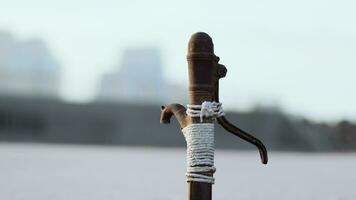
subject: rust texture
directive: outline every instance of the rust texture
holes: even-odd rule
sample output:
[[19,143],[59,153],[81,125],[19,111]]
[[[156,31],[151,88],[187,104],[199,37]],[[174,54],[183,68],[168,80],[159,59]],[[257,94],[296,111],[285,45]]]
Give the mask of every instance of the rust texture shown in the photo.
[[[189,41],[187,59],[188,63],[189,83],[189,104],[194,105],[200,105],[205,101],[212,101],[219,102],[219,79],[226,76],[227,70],[225,66],[219,63],[220,58],[214,54],[214,45],[211,38],[207,33],[199,32],[192,35]],[[266,148],[261,141],[229,122],[224,116],[222,116],[217,118],[217,122],[225,129],[229,132],[256,146],[260,153],[262,163],[266,164],[268,160]],[[186,108],[179,104],[169,104],[171,105],[161,107],[161,117],[160,119],[161,123],[169,123],[172,115],[176,117],[182,129],[192,123],[201,123],[199,118],[192,118],[186,114]],[[189,200],[212,200],[212,185],[207,183],[193,182],[188,182],[188,196]],[[205,117],[202,123],[213,123],[214,119],[210,117]]]

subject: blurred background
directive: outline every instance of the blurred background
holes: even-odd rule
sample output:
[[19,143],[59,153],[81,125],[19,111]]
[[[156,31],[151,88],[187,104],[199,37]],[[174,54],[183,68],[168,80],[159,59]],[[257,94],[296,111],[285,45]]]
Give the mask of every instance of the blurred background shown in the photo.
[[[270,152],[270,164],[261,167],[254,147],[216,126],[217,170],[214,197],[221,199],[353,199],[356,193],[351,186],[356,184],[356,94],[356,44],[355,1],[308,1],[288,2],[279,0],[267,1],[149,1],[89,1],[77,0],[47,1],[43,0],[23,1],[0,1],[0,177],[0,199],[137,199],[184,199],[186,195],[184,171],[185,141],[175,120],[169,125],[159,125],[160,106],[173,102],[187,104],[188,73],[186,60],[187,46],[190,35],[199,31],[207,32],[213,39],[216,53],[228,70],[227,76],[220,81],[220,98],[229,119],[240,127],[263,141]],[[242,190],[237,192],[232,185]]]

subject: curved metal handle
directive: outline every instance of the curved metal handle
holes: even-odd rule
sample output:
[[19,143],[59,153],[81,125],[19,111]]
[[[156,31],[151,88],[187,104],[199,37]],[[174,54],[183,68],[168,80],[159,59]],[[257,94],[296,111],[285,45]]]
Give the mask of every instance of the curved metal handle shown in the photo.
[[[230,123],[224,116],[222,116],[217,118],[218,123],[226,130],[231,133],[250,143],[254,145],[258,148],[260,155],[262,164],[267,164],[268,160],[268,156],[266,148],[262,142],[258,139]],[[219,79],[225,77],[227,72],[227,70],[225,66],[221,64],[218,63],[220,59],[218,58],[220,57],[216,57],[217,71],[217,79],[215,85],[215,91],[214,100],[219,103]]]
[[263,164],[267,164],[268,160],[268,158],[267,151],[263,143],[258,139],[249,134],[237,127],[232,124],[223,116],[217,118],[218,123],[226,130],[233,134],[250,143],[254,145],[258,148],[260,154],[261,160]]

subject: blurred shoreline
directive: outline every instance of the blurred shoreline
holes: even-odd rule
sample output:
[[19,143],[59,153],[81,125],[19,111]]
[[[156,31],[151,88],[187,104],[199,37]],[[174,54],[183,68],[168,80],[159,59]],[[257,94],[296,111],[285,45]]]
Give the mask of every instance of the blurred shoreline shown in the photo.
[[[159,124],[160,105],[144,105],[140,104],[95,102],[84,104],[72,104],[53,99],[39,98],[5,97],[0,97],[0,141],[7,142],[61,143],[66,144],[87,144],[155,147],[185,147],[185,143],[176,121],[172,119],[172,125]],[[344,121],[334,125],[312,122],[305,119],[297,119],[289,116],[277,110],[263,110],[259,109],[247,113],[227,112],[227,117],[241,128],[249,132],[264,142],[269,150],[278,151],[330,152],[335,151],[354,151],[356,147],[356,126],[349,122]],[[230,134],[217,125],[216,130],[216,149],[254,149],[253,146]]]
[[[9,151],[14,152],[15,149],[21,151],[28,149],[32,149],[30,150],[33,151],[37,150],[41,152],[45,150],[51,149],[51,151],[84,151],[89,152],[93,151],[98,152],[112,151],[139,152],[156,152],[162,150],[161,154],[162,153],[182,152],[185,156],[186,147],[149,146],[115,145],[90,144],[68,143],[58,143],[36,142],[22,142],[14,141],[10,142],[6,141],[0,141],[0,152]],[[289,156],[293,155],[298,156],[309,156],[328,157],[333,156],[340,157],[349,156],[353,157],[356,156],[356,151],[301,151],[272,150],[268,151],[271,158],[276,154],[279,156]],[[253,149],[228,149],[219,148],[215,149],[215,154],[236,154],[241,155],[256,156],[256,160],[258,160],[258,151]]]

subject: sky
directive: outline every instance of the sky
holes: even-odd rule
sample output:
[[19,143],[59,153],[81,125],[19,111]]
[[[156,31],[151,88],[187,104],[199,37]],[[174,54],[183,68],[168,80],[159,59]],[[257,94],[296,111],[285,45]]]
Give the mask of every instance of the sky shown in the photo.
[[206,32],[213,38],[216,53],[228,70],[227,77],[220,82],[220,98],[226,109],[245,111],[253,108],[257,105],[276,106],[288,113],[298,116],[305,116],[316,121],[332,121],[344,119],[356,121],[356,22],[356,2],[339,0],[311,0],[289,1],[281,0],[261,1],[190,1],[186,0],[172,1],[161,0],[155,1],[147,1],[63,0],[59,1],[37,0],[26,1],[14,0],[0,0],[0,30],[13,32],[19,39],[41,38],[46,42],[62,67],[62,79],[61,94],[66,101],[85,102],[93,99],[101,76],[116,69],[119,65],[122,53],[126,48],[151,46],[160,48],[162,52],[165,78],[172,82],[187,85],[187,70],[186,57],[187,43],[191,34],[200,31]]

